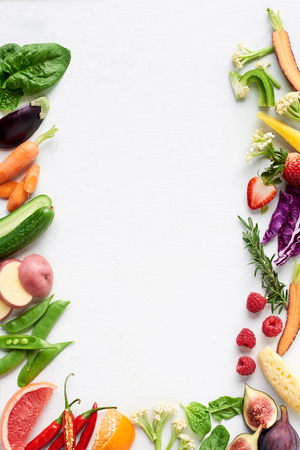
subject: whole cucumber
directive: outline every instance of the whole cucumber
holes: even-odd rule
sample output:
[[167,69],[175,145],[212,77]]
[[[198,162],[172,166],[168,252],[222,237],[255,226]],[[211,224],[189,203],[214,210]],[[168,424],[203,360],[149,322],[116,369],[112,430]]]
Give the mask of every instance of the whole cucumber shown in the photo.
[[[52,222],[54,218],[54,210],[52,206],[42,206],[27,216],[17,225],[8,232],[0,237],[0,260],[4,259],[28,245],[36,239],[43,233],[45,232]],[[11,216],[7,216],[8,219]]]

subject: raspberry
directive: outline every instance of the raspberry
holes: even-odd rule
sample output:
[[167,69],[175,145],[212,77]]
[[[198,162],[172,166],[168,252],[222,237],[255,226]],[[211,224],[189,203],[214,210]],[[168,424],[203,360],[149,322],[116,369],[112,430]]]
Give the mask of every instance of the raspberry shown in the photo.
[[243,346],[252,349],[256,344],[256,339],[254,334],[251,330],[247,328],[243,328],[238,335],[236,339],[236,343],[240,346]]
[[262,326],[262,330],[264,334],[268,337],[274,337],[281,333],[283,327],[283,323],[281,319],[279,317],[275,316],[270,316],[264,320]]
[[254,360],[250,357],[246,356],[243,356],[238,359],[238,363],[236,369],[237,373],[244,376],[250,375],[254,372],[256,368],[256,364]]
[[247,308],[250,312],[255,313],[259,312],[259,311],[263,310],[267,302],[266,298],[261,295],[261,294],[253,292],[251,292],[248,297],[247,300]]

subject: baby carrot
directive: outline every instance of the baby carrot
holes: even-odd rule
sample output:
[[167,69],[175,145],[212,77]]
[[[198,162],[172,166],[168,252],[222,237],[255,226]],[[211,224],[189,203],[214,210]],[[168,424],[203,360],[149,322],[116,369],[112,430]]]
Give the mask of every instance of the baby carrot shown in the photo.
[[9,181],[5,183],[4,182],[1,186],[0,184],[0,197],[3,198],[8,198],[17,186],[18,182],[14,181]]
[[9,197],[7,204],[7,211],[12,212],[19,208],[25,201],[29,195],[27,191],[24,189],[25,177],[17,184],[17,185],[13,192],[12,193]]
[[54,136],[57,130],[54,125],[49,131],[43,134],[36,139],[35,142],[27,141],[23,143],[19,146],[11,153],[0,163],[0,184],[4,183],[7,180],[24,168],[36,158],[39,152],[38,146],[45,140]]
[[29,167],[29,168],[26,174],[25,179],[24,188],[28,193],[32,193],[35,189],[37,185],[39,177],[40,171],[40,167],[38,164],[34,164]]

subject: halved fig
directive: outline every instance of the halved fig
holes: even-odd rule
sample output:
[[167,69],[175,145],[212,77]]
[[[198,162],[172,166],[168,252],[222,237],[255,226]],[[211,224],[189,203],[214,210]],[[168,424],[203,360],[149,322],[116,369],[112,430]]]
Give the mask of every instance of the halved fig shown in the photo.
[[246,424],[251,430],[256,431],[262,424],[262,429],[268,429],[276,422],[278,413],[277,407],[275,402],[270,396],[263,392],[252,388],[247,384],[245,384],[244,400],[243,405],[243,417]]
[[18,275],[19,268],[21,264],[21,261],[14,259],[3,261],[0,265],[0,300],[8,306],[14,308],[21,308],[29,304],[33,298],[32,294],[27,293],[20,283]]
[[230,445],[227,450],[257,450],[258,448],[258,439],[260,435],[262,428],[262,426],[260,426],[257,431],[253,434],[243,433],[239,435],[234,439]]

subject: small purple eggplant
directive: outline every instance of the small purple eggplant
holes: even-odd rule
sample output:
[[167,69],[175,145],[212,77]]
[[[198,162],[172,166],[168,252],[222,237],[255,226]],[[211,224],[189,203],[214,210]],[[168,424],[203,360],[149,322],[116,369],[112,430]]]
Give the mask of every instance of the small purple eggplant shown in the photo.
[[39,127],[43,121],[50,107],[50,103],[47,97],[41,97],[19,108],[4,116],[0,120],[0,148],[9,148],[16,147],[25,141],[28,140]]

